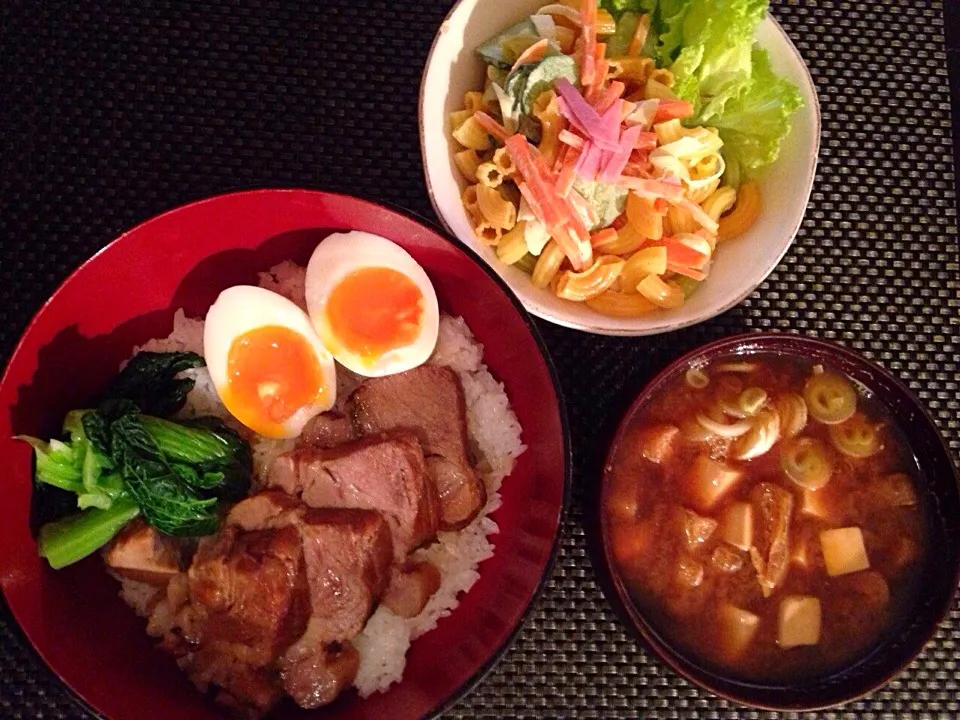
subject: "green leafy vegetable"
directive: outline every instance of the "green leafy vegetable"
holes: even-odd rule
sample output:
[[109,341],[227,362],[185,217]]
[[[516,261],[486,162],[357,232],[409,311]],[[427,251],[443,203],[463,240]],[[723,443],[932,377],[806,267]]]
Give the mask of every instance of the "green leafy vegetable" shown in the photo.
[[248,444],[234,431],[217,418],[200,418],[177,422],[146,413],[147,408],[171,413],[180,408],[193,383],[175,375],[204,361],[192,353],[142,353],[135,356],[111,386],[106,397],[95,410],[76,410],[67,414],[62,430],[68,441],[20,437],[35,449],[37,482],[74,493],[80,513],[42,527],[40,537],[41,554],[56,568],[75,562],[110,540],[126,521],[141,513],[149,524],[170,535],[196,536],[214,533],[218,525],[217,505],[220,499],[238,500],[247,493],[252,472],[252,457]]
[[195,353],[189,352],[157,353],[151,352],[140,352],[131,359],[104,393],[104,399],[125,399],[134,402],[144,413],[165,417],[171,415],[182,408],[187,395],[194,386],[194,379],[176,377],[183,371],[204,366],[204,359]]
[[769,0],[661,0],[656,11],[660,28],[656,57],[659,65],[669,64],[675,78],[673,90],[679,98],[689,100],[694,106],[694,115],[685,124],[717,127],[724,142],[723,154],[728,167],[726,179],[736,185],[741,178],[754,175],[778,156],[780,143],[790,130],[792,114],[803,104],[798,90],[788,82],[772,73],[766,52],[754,47],[754,32],[766,13]]
[[736,168],[740,173],[749,177],[755,175],[757,171],[775,161],[779,154],[780,144],[790,131],[794,112],[802,105],[802,99],[796,87],[774,73],[771,68],[767,54],[763,49],[755,48],[752,57],[753,68],[750,84],[745,91],[725,104],[722,113],[709,119],[710,124],[718,128],[724,143],[723,152],[728,168]]
[[46,558],[53,569],[59,569],[78,561],[94,552],[112,539],[124,525],[140,513],[135,501],[127,496],[122,496],[107,509],[93,509],[44,525],[40,530],[38,541],[38,551],[40,556]]
[[637,26],[640,16],[637,12],[626,11],[617,20],[616,30],[614,34],[606,39],[606,57],[616,57],[625,55],[628,50]]

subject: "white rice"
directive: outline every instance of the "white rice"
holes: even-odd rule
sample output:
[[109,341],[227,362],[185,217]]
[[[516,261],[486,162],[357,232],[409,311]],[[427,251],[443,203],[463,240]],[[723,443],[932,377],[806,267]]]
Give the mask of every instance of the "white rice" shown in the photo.
[[[437,542],[416,552],[414,557],[431,561],[441,572],[441,585],[419,616],[409,619],[399,618],[384,607],[379,607],[354,643],[360,655],[360,666],[354,685],[363,698],[402,679],[406,653],[412,640],[436,627],[438,620],[451,614],[458,605],[458,594],[469,591],[480,576],[478,565],[495,553],[489,536],[499,531],[496,522],[488,516],[501,505],[499,488],[525,447],[521,441],[521,429],[502,384],[496,381],[482,361],[483,348],[460,317],[441,316],[438,343],[429,363],[449,366],[458,373],[465,391],[469,438],[487,489],[488,502],[473,523],[458,532],[440,532]],[[184,350],[203,354],[203,321],[186,318],[181,309],[175,314],[173,331],[165,338],[152,340],[137,349],[159,352]],[[215,415],[231,423],[236,423],[219,399],[206,369],[188,371],[197,380],[182,412],[183,416]],[[286,261],[259,275],[260,285],[282,295],[304,308],[305,269]],[[257,485],[274,458],[293,447],[295,440],[255,439],[252,443]],[[361,379],[337,365],[338,404],[342,404]],[[143,613],[144,591],[125,579],[121,597]]]

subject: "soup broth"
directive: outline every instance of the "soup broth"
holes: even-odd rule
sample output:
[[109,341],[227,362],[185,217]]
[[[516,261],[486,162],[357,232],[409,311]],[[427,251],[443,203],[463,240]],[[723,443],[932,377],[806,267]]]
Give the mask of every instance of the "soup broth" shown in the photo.
[[925,550],[924,527],[917,488],[917,466],[904,439],[883,406],[842,373],[804,360],[767,353],[719,360],[677,376],[633,416],[608,464],[603,506],[611,553],[635,602],[661,634],[707,664],[718,665],[746,680],[776,681],[823,675],[866,654],[909,610]]

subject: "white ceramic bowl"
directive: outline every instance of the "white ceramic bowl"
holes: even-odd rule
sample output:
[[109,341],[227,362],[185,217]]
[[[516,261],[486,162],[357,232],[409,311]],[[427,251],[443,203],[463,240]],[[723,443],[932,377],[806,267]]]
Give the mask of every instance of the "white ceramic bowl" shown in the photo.
[[768,16],[758,28],[757,40],[769,53],[774,69],[798,87],[805,103],[795,116],[794,127],[782,145],[780,157],[760,178],[763,212],[754,226],[742,237],[721,245],[708,278],[679,310],[661,310],[644,317],[626,319],[606,317],[579,303],[562,300],[548,290],[535,289],[525,273],[499,262],[493,250],[477,241],[460,199],[465,183],[453,161],[453,144],[447,128],[448,113],[462,108],[464,92],[483,88],[484,65],[473,51],[478,45],[543,6],[547,0],[459,0],[438,30],[425,69],[419,100],[421,148],[428,189],[437,214],[450,232],[477,252],[508,283],[530,312],[553,323],[593,333],[631,336],[661,333],[698,323],[718,315],[742,301],[771,273],[790,245],[800,227],[814,179],[820,136],[820,111],[814,84],[798,51],[776,21]]

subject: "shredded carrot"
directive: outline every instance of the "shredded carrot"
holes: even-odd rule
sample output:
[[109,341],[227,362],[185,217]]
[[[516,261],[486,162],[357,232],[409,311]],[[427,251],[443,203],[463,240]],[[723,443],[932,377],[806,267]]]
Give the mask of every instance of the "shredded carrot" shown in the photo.
[[656,149],[658,140],[656,132],[640,132],[635,143],[634,148],[638,150],[642,150],[651,151]]
[[583,53],[581,73],[581,84],[585,89],[590,88],[594,85],[596,76],[596,33],[597,9],[595,0],[581,0],[580,16],[581,20],[581,30],[583,41]]
[[532,45],[523,52],[518,58],[512,67],[511,72],[521,66],[527,64],[540,60],[544,57],[549,46],[549,39],[543,38]]
[[618,102],[625,89],[625,85],[619,81],[613,81],[599,96],[594,104],[594,108],[598,114],[603,115],[614,103]]
[[571,148],[567,153],[564,163],[560,169],[556,186],[556,190],[559,195],[563,197],[567,197],[571,190],[576,179],[576,167],[580,154],[579,150]]
[[566,145],[572,147],[579,149],[583,148],[585,142],[584,138],[574,133],[567,130],[561,130],[558,137],[559,140]]
[[667,270],[698,281],[703,281],[707,277],[705,273],[699,270],[677,263],[667,262]]
[[613,241],[617,236],[617,230],[612,227],[607,227],[591,235],[591,245],[595,248]]
[[642,47],[645,45],[647,36],[649,32],[650,22],[650,14],[644,14],[639,19],[634,33],[627,51],[627,56],[638,56]]
[[686,118],[692,116],[694,111],[693,106],[690,102],[681,100],[660,100],[653,122],[658,123],[677,118]]
[[503,126],[486,113],[478,110],[473,115],[474,119],[492,136],[500,143],[504,143],[509,136],[509,134]]
[[553,163],[553,173],[558,174],[564,163],[566,156],[570,149],[570,145],[562,144],[558,148]]

